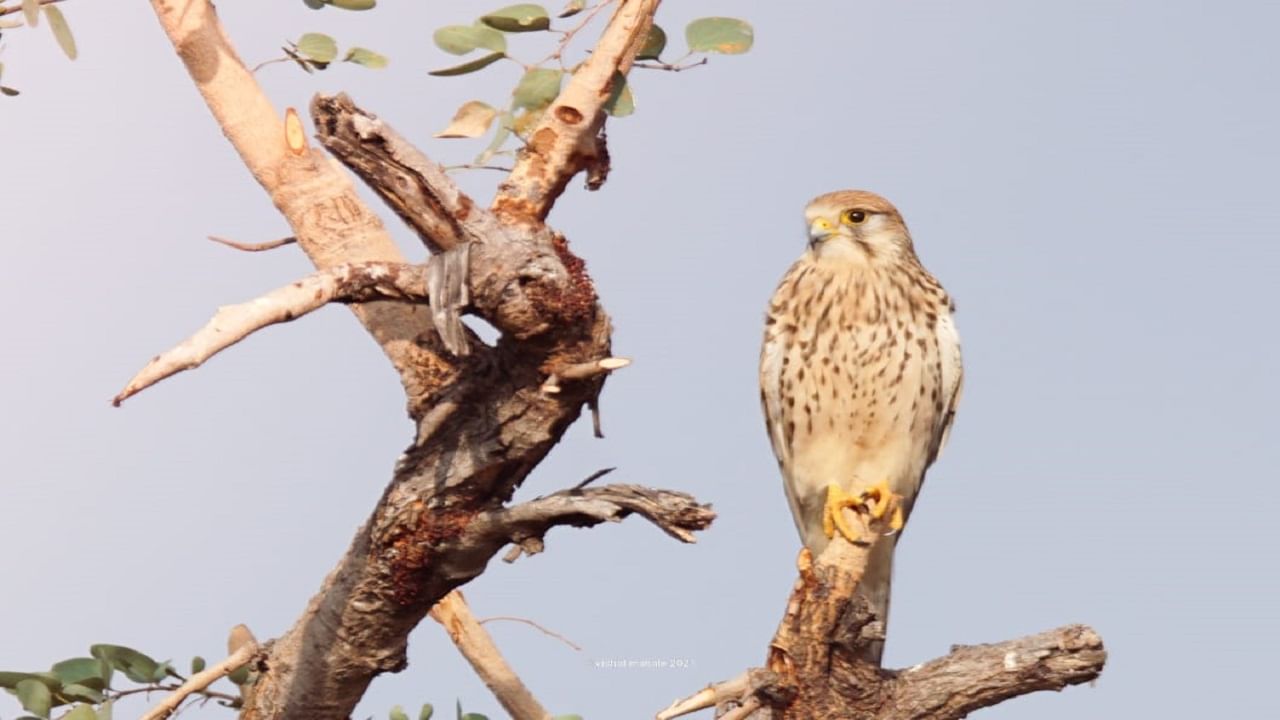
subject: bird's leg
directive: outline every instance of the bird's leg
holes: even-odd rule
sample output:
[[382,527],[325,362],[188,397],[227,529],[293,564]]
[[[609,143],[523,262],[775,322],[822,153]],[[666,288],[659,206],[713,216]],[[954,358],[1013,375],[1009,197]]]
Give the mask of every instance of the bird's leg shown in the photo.
[[858,533],[850,526],[842,510],[847,508],[859,512],[866,512],[871,520],[881,520],[889,515],[888,525],[890,532],[897,532],[905,525],[905,519],[901,504],[902,497],[890,489],[887,479],[856,495],[846,493],[837,483],[830,483],[823,514],[823,529],[828,538],[832,538],[837,530],[851,542],[858,542]]

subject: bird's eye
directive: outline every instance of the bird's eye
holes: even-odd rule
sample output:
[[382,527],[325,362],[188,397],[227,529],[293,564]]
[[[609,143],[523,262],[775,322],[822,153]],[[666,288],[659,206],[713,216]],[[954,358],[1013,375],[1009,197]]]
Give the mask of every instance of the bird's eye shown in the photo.
[[842,215],[842,219],[846,224],[855,225],[862,224],[866,219],[867,215],[864,211],[856,210],[847,210]]

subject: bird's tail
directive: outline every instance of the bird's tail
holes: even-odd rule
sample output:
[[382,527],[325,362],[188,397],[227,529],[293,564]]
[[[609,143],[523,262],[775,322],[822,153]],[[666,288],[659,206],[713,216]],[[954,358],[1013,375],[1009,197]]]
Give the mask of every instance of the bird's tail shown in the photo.
[[[893,558],[897,537],[880,538],[872,550],[862,578],[857,588],[856,595],[866,600],[879,622],[887,629],[891,587]],[[884,647],[884,640],[872,641],[868,646],[869,659],[880,665]]]

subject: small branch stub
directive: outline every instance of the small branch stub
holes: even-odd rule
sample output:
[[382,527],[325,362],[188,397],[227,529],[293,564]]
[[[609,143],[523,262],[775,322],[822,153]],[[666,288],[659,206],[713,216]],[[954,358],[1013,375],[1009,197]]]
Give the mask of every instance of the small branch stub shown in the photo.
[[567,366],[551,374],[543,384],[541,388],[543,393],[554,394],[560,392],[560,385],[562,381],[573,381],[587,379],[608,373],[629,366],[632,362],[629,358],[609,357],[600,360]]

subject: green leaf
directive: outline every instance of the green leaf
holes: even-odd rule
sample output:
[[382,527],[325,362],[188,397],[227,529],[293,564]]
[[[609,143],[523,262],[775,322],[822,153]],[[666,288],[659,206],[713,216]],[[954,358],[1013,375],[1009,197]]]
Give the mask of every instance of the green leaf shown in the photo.
[[527,108],[533,110],[544,108],[552,103],[559,94],[563,71],[557,69],[533,68],[526,72],[517,85],[513,93],[516,108]]
[[444,130],[433,136],[437,138],[470,138],[479,137],[487,132],[498,112],[495,108],[481,101],[469,101],[461,106],[455,113],[449,126]]
[[94,704],[101,703],[104,699],[103,693],[100,690],[80,684],[71,683],[66,685],[57,693],[57,697],[61,704],[71,701],[76,701]]
[[431,720],[435,710],[431,704],[424,704],[421,709],[417,720]]
[[203,671],[206,667],[207,664],[205,659],[200,656],[196,656],[191,659],[190,668],[191,672],[193,675]]
[[77,50],[74,38],[64,16],[59,8],[53,5],[44,5],[43,10],[49,22],[50,27],[60,47],[69,59],[75,60],[77,56]]
[[331,36],[320,33],[306,33],[300,37],[295,46],[300,54],[312,61],[326,64],[331,62],[336,58],[338,50],[336,42]]
[[371,69],[384,69],[388,64],[389,60],[384,56],[374,51],[365,48],[357,47],[351,47],[343,58],[343,62],[350,62]]
[[487,26],[477,24],[470,26],[459,25],[440,27],[433,35],[433,40],[440,49],[455,55],[464,55],[474,50],[481,48],[487,49],[493,52],[505,52],[507,48],[505,37],[499,32]]
[[48,686],[36,679],[24,679],[17,683],[15,692],[23,708],[27,711],[42,718],[48,718],[52,705],[52,694]]
[[667,43],[667,36],[664,30],[656,24],[651,25],[651,26],[644,43],[636,57],[637,60],[660,60],[660,55],[665,48]]
[[626,77],[619,72],[615,70],[611,83],[610,95],[604,106],[604,110],[613,117],[625,117],[632,114],[635,109],[634,98]]
[[40,9],[39,0],[22,0],[22,11],[27,24],[31,27],[35,27],[38,25]]
[[15,689],[18,683],[27,679],[37,680],[45,684],[51,689],[57,689],[61,687],[61,683],[56,676],[49,673],[8,672],[0,671],[0,688]]
[[396,705],[389,711],[389,720],[409,720],[408,716],[402,707],[403,706]]
[[99,691],[105,689],[110,679],[112,670],[107,663],[99,659],[91,657],[84,657],[65,660],[53,665],[51,671],[64,685],[79,684]]
[[149,683],[164,677],[164,667],[158,662],[146,655],[131,648],[107,644],[95,644],[90,647],[90,654],[94,657],[105,661],[113,668],[122,672],[131,680],[141,683]]
[[506,54],[499,52],[495,52],[475,60],[463,64],[448,68],[431,71],[428,74],[432,76],[442,77],[463,75],[480,70],[504,58]]
[[529,32],[547,30],[551,23],[547,10],[540,5],[525,3],[509,6],[485,15],[480,18],[481,22],[493,28],[506,32]]
[[227,675],[227,679],[234,684],[239,685],[243,685],[248,682],[250,674],[250,669],[247,663],[236,669]]
[[113,700],[109,700],[98,707],[97,712],[97,720],[113,720]]
[[739,54],[747,52],[753,45],[753,30],[751,25],[739,19],[723,17],[709,17],[695,20],[686,27],[686,39],[691,51],[712,52],[724,54]]
[[326,3],[338,8],[347,10],[360,11],[372,9],[376,4],[376,0],[326,0]]
[[482,714],[476,713],[467,713],[461,716],[461,720],[488,720],[488,717]]
[[556,17],[567,18],[577,14],[585,8],[585,0],[570,0]]
[[98,720],[98,715],[95,711],[92,705],[83,704],[75,706],[70,712],[62,716],[61,720]]

